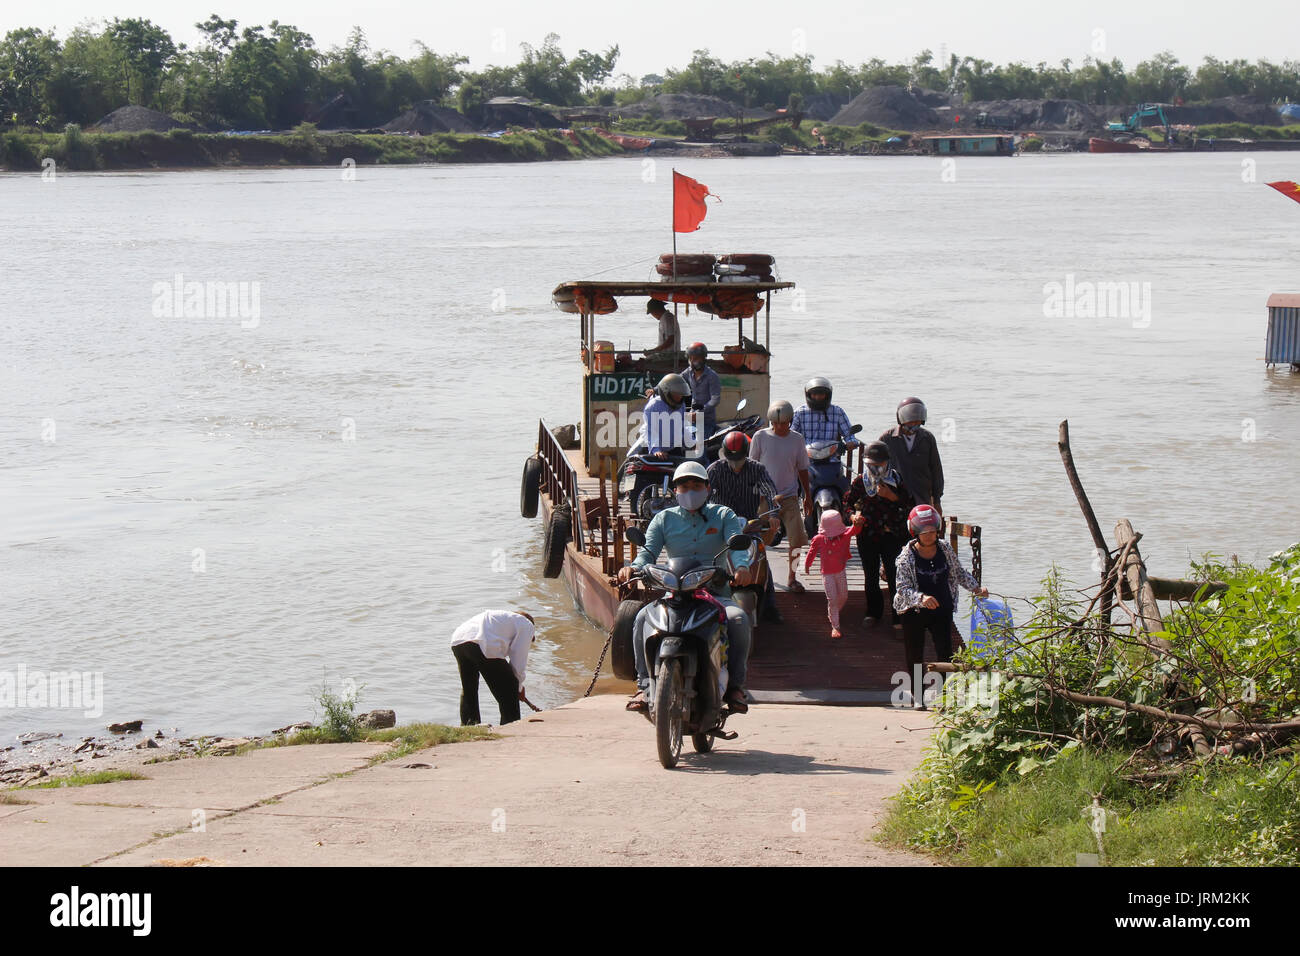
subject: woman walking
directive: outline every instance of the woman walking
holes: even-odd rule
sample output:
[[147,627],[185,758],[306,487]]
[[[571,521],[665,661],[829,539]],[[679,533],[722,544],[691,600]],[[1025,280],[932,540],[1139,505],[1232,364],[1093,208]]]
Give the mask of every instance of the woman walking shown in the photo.
[[904,546],[897,559],[894,608],[902,617],[906,665],[914,708],[925,709],[922,675],[925,635],[928,630],[932,638],[937,660],[951,661],[953,620],[959,584],[979,597],[987,597],[988,592],[961,564],[953,548],[938,536],[943,519],[931,505],[917,505],[909,514],[908,527],[914,539]]

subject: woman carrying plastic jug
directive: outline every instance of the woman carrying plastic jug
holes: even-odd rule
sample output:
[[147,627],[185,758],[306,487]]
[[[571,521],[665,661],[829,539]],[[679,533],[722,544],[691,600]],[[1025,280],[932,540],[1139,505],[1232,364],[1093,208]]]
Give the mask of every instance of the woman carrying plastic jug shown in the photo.
[[978,597],[987,597],[989,592],[961,564],[953,548],[938,536],[943,520],[931,505],[918,505],[909,513],[908,526],[913,538],[900,552],[896,565],[897,589],[893,597],[894,608],[902,617],[906,667],[915,709],[925,709],[922,678],[925,635],[929,631],[938,661],[951,661],[953,620],[959,584]]
[[821,554],[821,568],[828,607],[828,617],[832,626],[830,636],[834,639],[841,639],[840,622],[840,613],[848,597],[846,566],[850,557],[850,540],[860,532],[864,519],[861,514],[855,514],[851,528],[845,528],[841,514],[834,509],[822,513],[819,528],[820,533],[813,537],[805,561],[805,574],[811,570],[814,558]]

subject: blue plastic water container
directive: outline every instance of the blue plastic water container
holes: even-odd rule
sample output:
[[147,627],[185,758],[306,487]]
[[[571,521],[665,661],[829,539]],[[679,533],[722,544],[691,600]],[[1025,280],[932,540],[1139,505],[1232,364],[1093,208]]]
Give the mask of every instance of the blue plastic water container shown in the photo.
[[986,598],[972,598],[969,646],[974,655],[982,659],[987,654],[997,659],[1005,659],[1009,653],[1009,647],[1012,636],[1010,629],[1013,625],[1012,612],[1005,602]]

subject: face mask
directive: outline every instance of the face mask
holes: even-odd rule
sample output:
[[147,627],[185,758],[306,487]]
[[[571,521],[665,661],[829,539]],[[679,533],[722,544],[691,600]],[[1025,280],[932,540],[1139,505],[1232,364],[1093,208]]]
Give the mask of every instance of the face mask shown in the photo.
[[905,436],[913,436],[916,432],[916,426],[900,426],[900,433]]
[[700,489],[689,491],[680,491],[676,493],[676,500],[679,506],[689,511],[695,511],[701,508],[708,500],[709,492],[707,489]]
[[704,368],[704,361],[692,360],[690,363],[691,368],[697,372]]
[[743,470],[746,460],[745,458],[738,461],[727,461],[733,472],[738,473]]

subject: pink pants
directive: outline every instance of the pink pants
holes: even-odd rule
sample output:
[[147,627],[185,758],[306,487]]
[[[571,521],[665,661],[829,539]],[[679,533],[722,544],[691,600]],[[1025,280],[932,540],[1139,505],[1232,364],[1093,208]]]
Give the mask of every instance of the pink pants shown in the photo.
[[840,612],[847,602],[848,592],[846,570],[830,574],[823,574],[823,579],[828,607],[828,616],[833,628],[840,629]]

